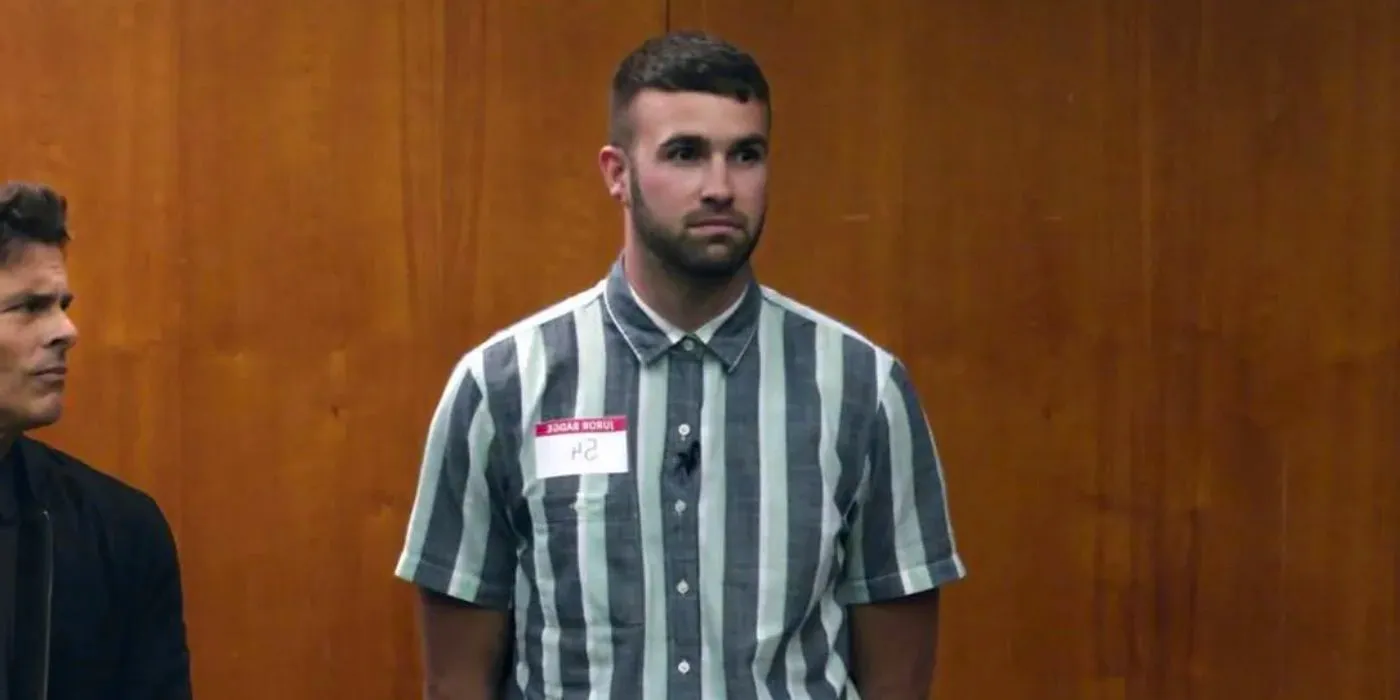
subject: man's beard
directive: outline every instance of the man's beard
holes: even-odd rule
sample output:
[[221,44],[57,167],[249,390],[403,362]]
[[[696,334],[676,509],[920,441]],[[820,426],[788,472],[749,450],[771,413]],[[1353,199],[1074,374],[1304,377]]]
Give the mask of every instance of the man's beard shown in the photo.
[[[723,257],[717,258],[706,253],[710,243],[686,233],[683,223],[679,229],[672,229],[660,221],[645,203],[636,178],[630,180],[631,195],[629,207],[635,232],[646,250],[671,273],[688,279],[710,283],[727,281],[742,270],[755,250],[763,230],[764,218],[760,217],[756,222],[743,221],[744,238]],[[738,216],[737,212],[706,212],[715,215]]]

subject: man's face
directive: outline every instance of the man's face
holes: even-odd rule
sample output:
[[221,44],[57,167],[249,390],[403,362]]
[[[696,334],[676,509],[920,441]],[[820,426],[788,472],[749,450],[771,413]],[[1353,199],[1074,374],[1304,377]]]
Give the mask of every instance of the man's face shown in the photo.
[[31,243],[17,243],[7,263],[0,266],[0,431],[18,432],[54,423],[60,417],[67,370],[66,353],[77,341],[77,330],[66,312],[72,298],[68,285],[64,252],[58,247]]
[[626,180],[613,183],[613,192],[626,203],[639,242],[670,271],[695,279],[717,280],[729,278],[744,267],[761,237],[765,215],[768,166],[768,120],[765,105],[752,99],[746,103],[727,97],[702,93],[644,91],[633,101],[630,114],[635,139],[627,156],[615,155],[620,168],[613,175]]

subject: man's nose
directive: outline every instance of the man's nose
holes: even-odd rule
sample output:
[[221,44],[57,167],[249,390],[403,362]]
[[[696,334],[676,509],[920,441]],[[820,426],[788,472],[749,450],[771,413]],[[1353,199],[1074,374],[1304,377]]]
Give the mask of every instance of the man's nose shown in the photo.
[[79,334],[76,324],[66,311],[59,311],[58,325],[49,343],[50,346],[56,346],[66,349],[71,347],[77,343]]
[[733,187],[728,162],[723,156],[717,156],[706,170],[702,193],[702,198],[711,205],[721,205],[726,207],[733,203],[734,196]]

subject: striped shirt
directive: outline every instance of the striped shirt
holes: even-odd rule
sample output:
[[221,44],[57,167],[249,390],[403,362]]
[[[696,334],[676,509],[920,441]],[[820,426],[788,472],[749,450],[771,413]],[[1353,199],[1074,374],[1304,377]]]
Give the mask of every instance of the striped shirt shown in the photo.
[[[510,697],[647,699],[860,698],[851,683],[846,605],[885,600],[927,590],[965,576],[949,522],[941,464],[920,403],[902,362],[858,333],[755,282],[727,315],[692,335],[678,332],[642,305],[625,280],[620,259],[597,285],[495,335],[463,356],[448,381],[429,428],[409,530],[395,573],[409,582],[477,604],[513,612],[516,636]],[[579,426],[621,430],[580,443]]]

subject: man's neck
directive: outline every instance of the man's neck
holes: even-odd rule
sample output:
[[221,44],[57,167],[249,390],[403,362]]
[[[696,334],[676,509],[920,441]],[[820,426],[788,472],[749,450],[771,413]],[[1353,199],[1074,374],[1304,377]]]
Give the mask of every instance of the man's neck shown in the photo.
[[751,271],[747,266],[740,272],[729,278],[712,282],[680,279],[666,270],[661,263],[639,247],[630,247],[624,251],[623,264],[627,280],[641,300],[657,314],[685,332],[693,332],[721,314],[741,297],[750,281]]

